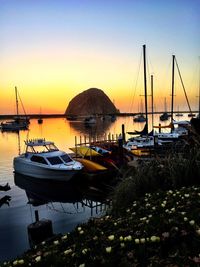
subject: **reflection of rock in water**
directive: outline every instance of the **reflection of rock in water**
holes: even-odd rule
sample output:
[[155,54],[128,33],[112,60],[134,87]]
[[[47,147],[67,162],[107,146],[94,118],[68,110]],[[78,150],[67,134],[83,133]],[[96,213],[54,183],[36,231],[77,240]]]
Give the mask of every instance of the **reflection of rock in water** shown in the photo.
[[69,123],[71,127],[75,129],[78,133],[85,135],[96,136],[102,136],[107,132],[108,132],[110,127],[112,123],[111,120],[101,120],[101,118],[97,118],[96,123],[94,124],[84,124],[84,122],[79,120],[80,121],[70,121]]

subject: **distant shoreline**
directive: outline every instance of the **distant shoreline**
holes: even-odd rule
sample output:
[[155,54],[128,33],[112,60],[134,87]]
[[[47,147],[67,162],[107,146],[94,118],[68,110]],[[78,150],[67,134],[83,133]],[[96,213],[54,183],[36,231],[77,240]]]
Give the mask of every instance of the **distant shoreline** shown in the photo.
[[[67,115],[65,114],[27,114],[25,115],[31,119],[37,119],[42,117],[43,118],[67,118]],[[12,119],[17,115],[15,114],[0,114],[0,120],[7,119]],[[139,114],[141,113],[127,113],[123,112],[121,113],[117,113],[112,115],[120,116],[134,116]],[[176,113],[185,113],[189,114],[191,112],[187,111],[174,111],[174,115]],[[162,111],[157,111],[159,112],[154,112],[154,114],[161,114],[164,112]],[[200,111],[192,111],[192,113],[197,113]],[[24,117],[26,116],[21,114],[18,116]],[[100,116],[106,115],[104,114],[97,114]],[[148,112],[149,116],[151,113],[152,112]],[[105,114],[107,115],[111,115],[112,114]],[[79,116],[82,117],[86,117],[84,116]],[[168,112],[169,114],[172,112]]]

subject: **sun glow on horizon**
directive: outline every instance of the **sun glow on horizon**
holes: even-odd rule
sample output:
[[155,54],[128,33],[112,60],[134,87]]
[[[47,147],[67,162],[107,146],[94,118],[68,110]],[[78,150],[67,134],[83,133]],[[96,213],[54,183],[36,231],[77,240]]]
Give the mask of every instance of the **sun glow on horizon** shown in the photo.
[[[83,91],[93,87],[102,89],[111,100],[115,100],[116,107],[122,112],[137,112],[143,90],[142,58],[142,45],[147,41],[148,96],[150,92],[150,75],[154,74],[154,100],[157,111],[163,109],[164,96],[170,103],[171,85],[171,54],[177,54],[178,61],[192,109],[197,108],[198,73],[195,68],[198,63],[200,37],[199,32],[200,14],[200,4],[194,1],[178,5],[171,0],[162,4],[153,2],[149,6],[149,1],[145,0],[141,3],[133,1],[122,2],[104,1],[98,3],[89,0],[84,3],[79,0],[72,2],[61,0],[56,2],[49,0],[47,5],[46,1],[39,4],[32,0],[28,1],[20,0],[7,1],[0,2],[0,16],[1,20],[0,29],[2,40],[0,44],[0,114],[13,114],[15,105],[14,87],[17,86],[27,113],[38,113],[41,107],[43,113],[64,113],[70,100]],[[185,106],[185,98],[179,81],[176,80],[176,106]]]

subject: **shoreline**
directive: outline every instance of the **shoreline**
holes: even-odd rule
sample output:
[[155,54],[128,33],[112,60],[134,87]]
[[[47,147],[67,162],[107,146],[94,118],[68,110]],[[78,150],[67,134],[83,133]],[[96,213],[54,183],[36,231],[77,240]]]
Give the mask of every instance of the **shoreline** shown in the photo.
[[[25,114],[19,114],[20,117],[29,117],[30,119],[47,118],[67,118],[67,115],[65,114],[29,114],[23,115]],[[139,113],[129,113],[124,112],[120,113],[112,114],[114,115],[119,117],[128,116],[135,116],[141,114]],[[12,119],[17,116],[16,115],[16,114],[0,114],[0,120],[8,119]],[[181,113],[188,114],[191,112],[187,111],[174,111],[174,113]],[[159,112],[154,112],[154,114],[161,114],[164,112],[162,111],[157,111]],[[97,114],[98,116],[102,116],[105,115],[105,114]],[[192,113],[198,113],[198,111],[192,111]],[[80,115],[80,117],[86,117],[86,115]],[[148,115],[150,115],[153,113],[149,112],[148,111]],[[110,114],[106,114],[107,115],[112,115]],[[168,112],[169,114],[171,113],[169,112]]]

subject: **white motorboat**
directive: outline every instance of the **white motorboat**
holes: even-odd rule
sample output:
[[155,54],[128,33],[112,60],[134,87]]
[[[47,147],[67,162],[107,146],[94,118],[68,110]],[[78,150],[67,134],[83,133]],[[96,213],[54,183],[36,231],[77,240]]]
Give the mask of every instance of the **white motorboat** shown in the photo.
[[14,158],[13,163],[15,172],[21,174],[36,178],[47,179],[59,180],[64,181],[69,181],[74,175],[78,173],[83,169],[83,165],[79,162],[74,160],[65,152],[58,149],[53,142],[42,139],[34,139],[32,140],[25,141],[26,149],[24,153]]
[[86,117],[84,120],[85,125],[91,125],[96,124],[96,120],[95,117],[91,116],[90,117]]
[[137,136],[139,137],[130,138],[127,143],[123,146],[124,148],[130,151],[131,150],[141,148],[152,148],[154,145],[154,137],[152,136]]

